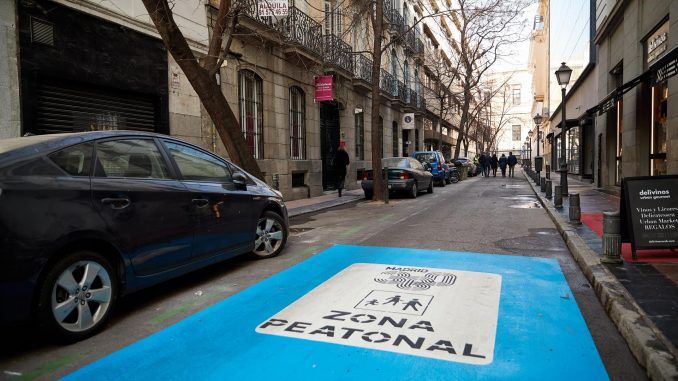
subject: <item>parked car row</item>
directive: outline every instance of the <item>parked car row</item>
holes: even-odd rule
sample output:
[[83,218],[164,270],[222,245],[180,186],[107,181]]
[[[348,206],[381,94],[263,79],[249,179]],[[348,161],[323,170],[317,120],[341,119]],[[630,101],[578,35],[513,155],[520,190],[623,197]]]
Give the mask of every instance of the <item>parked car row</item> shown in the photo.
[[80,340],[92,335],[102,327],[113,311],[118,297],[236,255],[250,253],[259,258],[273,257],[284,249],[288,235],[288,213],[280,193],[228,161],[190,144],[164,135],[123,131],[110,131],[36,136],[0,140],[0,303],[3,307],[0,323],[9,323],[33,317],[39,326],[68,341]]
[[[446,162],[441,152],[437,151],[418,151],[413,153],[412,157],[395,157],[382,159],[382,168],[388,168],[388,187],[389,193],[404,193],[412,198],[416,198],[419,192],[426,189],[428,193],[433,193],[434,182],[443,187],[447,184],[459,182],[459,170],[468,170],[471,177],[473,163],[465,157],[453,163]],[[373,195],[373,170],[365,170],[361,184],[366,199],[371,199]]]

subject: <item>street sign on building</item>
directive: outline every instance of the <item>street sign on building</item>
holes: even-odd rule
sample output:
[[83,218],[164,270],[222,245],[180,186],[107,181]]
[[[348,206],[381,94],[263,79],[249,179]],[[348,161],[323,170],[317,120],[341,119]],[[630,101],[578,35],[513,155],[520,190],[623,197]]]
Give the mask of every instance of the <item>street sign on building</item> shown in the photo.
[[405,113],[403,114],[402,123],[402,128],[403,130],[410,129],[415,129],[414,117],[414,113]]

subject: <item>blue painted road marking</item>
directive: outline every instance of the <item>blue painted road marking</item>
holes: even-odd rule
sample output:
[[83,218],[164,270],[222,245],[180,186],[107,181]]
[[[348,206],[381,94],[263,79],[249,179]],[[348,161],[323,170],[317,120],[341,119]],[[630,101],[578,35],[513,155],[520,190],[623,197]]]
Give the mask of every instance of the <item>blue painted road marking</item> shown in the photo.
[[[153,335],[99,360],[67,376],[68,380],[114,379],[149,379],[316,380],[336,379],[437,380],[461,379],[466,380],[543,380],[606,380],[607,375],[585,323],[556,260],[515,256],[409,249],[339,245],[331,248]],[[359,263],[430,268],[493,274],[501,277],[501,290],[492,363],[480,365],[348,345],[284,336],[256,333],[257,328],[345,269]],[[384,291],[375,297],[393,301],[391,291]],[[453,344],[460,354],[464,344]],[[408,291],[413,294],[428,294],[428,291]],[[291,330],[303,331],[304,325],[298,325]],[[430,303],[433,307],[439,297],[435,295]]]

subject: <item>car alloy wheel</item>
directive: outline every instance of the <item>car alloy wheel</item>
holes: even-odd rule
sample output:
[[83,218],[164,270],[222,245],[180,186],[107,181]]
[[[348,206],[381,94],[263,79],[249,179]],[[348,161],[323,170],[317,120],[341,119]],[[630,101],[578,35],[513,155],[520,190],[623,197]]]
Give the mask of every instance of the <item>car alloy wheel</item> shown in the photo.
[[286,235],[286,230],[283,225],[282,219],[276,214],[272,212],[265,212],[263,216],[258,221],[256,229],[256,233],[255,246],[253,252],[257,257],[263,258],[272,257],[280,253],[284,246],[287,238]]
[[100,322],[107,313],[112,300],[112,287],[111,278],[105,267],[92,260],[82,260],[72,264],[61,273],[52,287],[51,298],[51,311],[56,322],[64,329],[70,332],[83,332],[92,328]]
[[417,182],[413,183],[411,190],[411,198],[416,198],[418,194],[418,193]]

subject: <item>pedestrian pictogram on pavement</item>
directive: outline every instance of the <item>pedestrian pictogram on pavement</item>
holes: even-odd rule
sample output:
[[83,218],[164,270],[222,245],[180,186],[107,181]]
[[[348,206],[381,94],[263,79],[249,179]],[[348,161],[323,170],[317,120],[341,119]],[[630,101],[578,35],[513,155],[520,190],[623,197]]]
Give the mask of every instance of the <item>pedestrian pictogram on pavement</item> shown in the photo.
[[[501,288],[501,276],[496,274],[418,267],[399,267],[387,264],[374,264],[358,263],[348,267],[259,325],[255,331],[259,333],[361,347],[471,364],[484,365],[492,362]],[[419,293],[406,293],[403,289],[426,290]],[[376,282],[381,289],[373,289]]]

